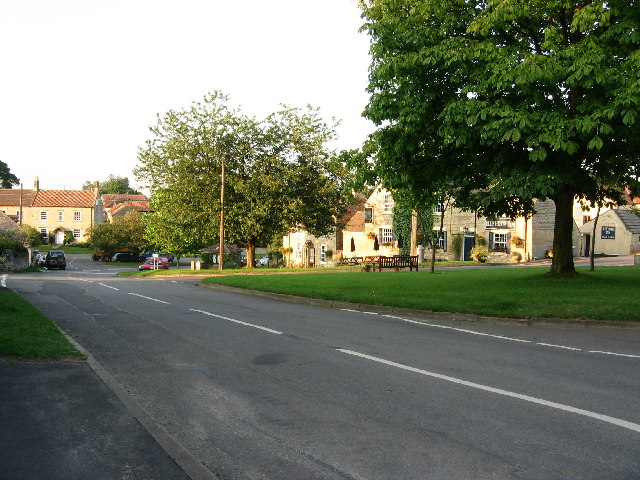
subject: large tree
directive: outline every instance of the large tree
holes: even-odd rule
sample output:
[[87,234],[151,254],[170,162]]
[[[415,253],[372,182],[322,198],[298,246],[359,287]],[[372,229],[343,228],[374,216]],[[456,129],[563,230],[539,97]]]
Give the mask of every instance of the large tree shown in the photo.
[[571,236],[573,224],[572,207],[575,198],[592,205],[609,201],[622,202],[625,187],[638,194],[638,163],[640,152],[640,15],[635,1],[541,0],[362,0],[364,29],[372,36],[370,86],[371,98],[364,114],[380,126],[374,134],[378,170],[383,172],[388,184],[435,190],[441,183],[456,185],[456,204],[486,214],[530,215],[535,199],[553,199],[556,209],[552,273],[574,273]]
[[333,152],[327,149],[326,143],[334,138],[334,129],[322,120],[317,109],[284,108],[262,120],[244,115],[238,108],[231,108],[227,96],[215,91],[185,110],[167,112],[151,130],[152,137],[138,155],[140,163],[135,172],[140,182],[150,188],[152,207],[156,213],[148,221],[158,218],[158,226],[153,234],[159,243],[164,235],[163,247],[179,248],[184,251],[213,244],[219,237],[221,174],[223,162],[225,170],[225,236],[228,241],[240,243],[247,248],[247,267],[254,266],[256,244],[266,244],[276,235],[284,235],[289,229],[301,227],[319,235],[329,233],[345,204],[341,180],[343,171]]

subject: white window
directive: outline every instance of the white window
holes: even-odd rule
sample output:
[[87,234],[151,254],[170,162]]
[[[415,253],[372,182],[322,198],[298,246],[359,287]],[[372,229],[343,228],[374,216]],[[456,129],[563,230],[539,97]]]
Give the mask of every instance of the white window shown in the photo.
[[493,233],[493,250],[498,251],[502,251],[506,252],[508,243],[508,233]]
[[443,205],[439,200],[434,207],[434,211],[433,209],[434,214],[439,215],[443,214],[442,213]]
[[326,263],[327,259],[327,245],[322,243],[320,251],[321,259],[321,263]]
[[40,231],[41,236],[44,244],[48,243],[48,229],[44,228],[41,228]]
[[64,221],[64,211],[58,211],[58,221]]
[[388,214],[389,214],[393,213],[393,209],[394,203],[391,194],[385,194],[383,198],[383,213]]
[[392,243],[393,241],[393,231],[392,227],[384,226],[379,228],[379,243],[383,244],[386,243]]
[[296,259],[300,260],[302,257],[302,244],[299,240],[298,242],[297,240],[295,250],[295,255]]
[[82,218],[81,211],[74,211],[73,213],[74,217],[74,221],[81,221]]
[[48,219],[48,211],[41,211],[40,214],[40,220],[43,221],[47,221]]
[[437,248],[438,248],[445,252],[447,251],[447,233],[446,231],[442,231],[440,235],[440,229],[435,229],[433,234],[435,238],[436,236],[437,238]]
[[74,239],[80,239],[81,237],[81,229],[73,229],[73,235]]

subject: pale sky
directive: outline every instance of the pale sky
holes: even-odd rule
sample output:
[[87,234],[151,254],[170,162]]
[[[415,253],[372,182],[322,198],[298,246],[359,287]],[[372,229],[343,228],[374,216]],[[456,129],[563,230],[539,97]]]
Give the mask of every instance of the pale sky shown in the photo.
[[336,148],[358,148],[374,126],[360,116],[368,99],[366,91],[369,62],[367,34],[357,32],[362,23],[356,0],[0,0],[0,157],[27,188],[32,188],[34,177],[38,176],[43,189],[79,189],[84,181],[105,180],[109,174],[127,177],[135,184],[132,169],[136,165],[138,148],[151,136],[147,128],[156,122],[156,114],[185,107],[212,91],[221,90],[247,114],[262,117],[277,110],[280,104],[320,107],[323,117],[342,119]]

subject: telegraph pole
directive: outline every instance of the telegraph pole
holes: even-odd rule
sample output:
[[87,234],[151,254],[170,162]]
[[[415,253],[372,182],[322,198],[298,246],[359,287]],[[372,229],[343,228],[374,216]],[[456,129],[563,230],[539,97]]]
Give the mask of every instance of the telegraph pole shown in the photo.
[[225,196],[224,192],[225,186],[225,160],[224,155],[221,160],[221,178],[220,201],[220,225],[219,236],[220,240],[219,247],[219,270],[223,270],[224,266],[224,208]]

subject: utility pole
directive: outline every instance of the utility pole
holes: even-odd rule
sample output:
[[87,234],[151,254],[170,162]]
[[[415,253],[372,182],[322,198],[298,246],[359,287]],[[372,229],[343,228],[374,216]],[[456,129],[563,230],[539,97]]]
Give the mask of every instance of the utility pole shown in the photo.
[[224,270],[224,209],[225,195],[224,191],[225,187],[225,160],[224,155],[221,160],[221,178],[220,201],[220,225],[219,236],[220,240],[219,247],[219,270]]

